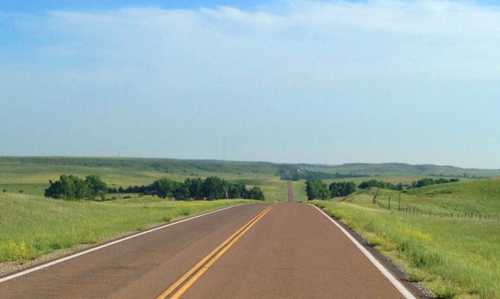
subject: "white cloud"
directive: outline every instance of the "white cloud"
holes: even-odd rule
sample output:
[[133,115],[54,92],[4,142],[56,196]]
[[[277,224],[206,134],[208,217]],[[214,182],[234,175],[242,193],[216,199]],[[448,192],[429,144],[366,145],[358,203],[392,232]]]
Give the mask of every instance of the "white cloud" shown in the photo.
[[[44,16],[32,16],[31,21],[25,16],[21,18],[24,29],[31,26],[34,41],[32,58],[3,61],[7,72],[18,71],[22,65],[34,77],[38,71],[43,80],[64,82],[69,76],[87,88],[94,84],[105,90],[107,85],[122,82],[142,82],[137,85],[172,98],[181,94],[215,93],[228,92],[249,95],[252,91],[266,90],[293,93],[297,90],[314,90],[341,87],[347,90],[361,86],[367,91],[374,87],[386,86],[390,88],[398,82],[429,82],[496,81],[500,72],[500,9],[463,1],[382,1],[360,2],[334,1],[297,1],[281,2],[280,6],[247,10],[229,7],[172,10],[157,8],[127,8],[105,11],[53,11]],[[138,87],[138,94],[145,93]],[[107,92],[113,94],[114,87]],[[47,76],[47,67],[51,73]]]
[[[0,15],[1,22],[21,28],[29,43],[18,45],[18,49],[3,49],[0,44],[0,52],[13,51],[10,56],[0,55],[2,91],[5,97],[21,103],[40,101],[45,103],[103,101],[109,111],[121,111],[120,117],[110,116],[109,124],[121,123],[123,119],[137,119],[141,130],[168,128],[182,129],[188,122],[198,129],[208,126],[230,128],[256,138],[266,133],[270,141],[286,132],[288,127],[281,124],[285,111],[302,124],[315,124],[328,134],[330,127],[362,121],[359,128],[351,130],[359,137],[369,130],[388,130],[395,124],[383,122],[387,114],[411,129],[413,136],[418,136],[418,126],[410,123],[419,124],[422,119],[428,123],[440,121],[440,115],[429,114],[426,104],[444,111],[462,95],[472,96],[486,108],[498,93],[496,88],[500,72],[500,9],[467,1],[382,1],[360,2],[336,1],[285,1],[273,6],[247,10],[229,7],[172,10],[150,7],[127,8],[104,11],[54,11],[42,16],[24,16],[13,21],[13,16]],[[338,108],[350,112],[331,120],[329,115]],[[386,107],[384,117],[371,115],[375,107]],[[456,112],[454,122],[444,129],[452,131],[455,123],[467,112]],[[304,137],[310,128],[298,124],[295,130]],[[139,122],[139,112],[150,116],[147,123]],[[390,110],[401,103],[412,106],[406,109]],[[241,152],[254,151],[252,147],[242,146]],[[410,103],[418,100],[423,101],[422,107]],[[408,111],[413,111],[416,115],[400,116]],[[405,132],[395,131],[393,136],[403,136]],[[153,119],[169,119],[166,124]],[[131,131],[132,124],[122,124]],[[360,107],[369,111],[359,114]],[[433,140],[441,140],[437,132]],[[381,145],[380,152],[387,150]]]
[[134,69],[161,67],[175,68],[182,73],[187,68],[193,68],[209,77],[216,71],[226,70],[230,76],[246,76],[250,72],[260,71],[265,78],[295,81],[305,75],[327,83],[334,79],[379,78],[400,78],[425,79],[429,74],[438,79],[495,79],[499,70],[495,63],[500,57],[497,50],[500,43],[500,11],[494,8],[481,6],[470,2],[420,1],[317,2],[313,1],[293,1],[278,9],[246,11],[231,7],[205,8],[190,10],[168,10],[156,8],[131,8],[100,12],[57,11],[50,13],[45,21],[45,34],[58,37],[55,43],[47,43],[41,50],[44,55],[52,55],[54,59],[83,59],[101,65],[117,65]]

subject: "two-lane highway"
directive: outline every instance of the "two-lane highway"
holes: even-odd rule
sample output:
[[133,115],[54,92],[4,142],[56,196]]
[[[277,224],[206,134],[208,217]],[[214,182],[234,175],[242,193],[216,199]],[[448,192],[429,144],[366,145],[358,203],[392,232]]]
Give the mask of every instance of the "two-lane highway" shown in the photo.
[[137,237],[32,273],[4,282],[0,284],[0,298],[28,298],[32,299],[55,298],[116,298],[120,299],[133,298],[155,298],[171,283],[210,252],[241,226],[266,207],[266,205],[245,205],[231,208],[220,212],[181,223]]
[[318,210],[306,204],[288,202],[270,205],[248,205],[235,207],[163,228],[68,260],[0,283],[0,298],[181,298],[383,298],[404,298],[401,291],[367,258],[343,232]]

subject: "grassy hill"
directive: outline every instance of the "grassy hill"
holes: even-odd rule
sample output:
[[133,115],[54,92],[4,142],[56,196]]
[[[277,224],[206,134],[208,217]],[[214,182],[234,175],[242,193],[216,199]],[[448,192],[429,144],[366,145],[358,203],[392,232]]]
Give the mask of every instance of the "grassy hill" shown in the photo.
[[297,166],[308,170],[334,174],[336,173],[344,175],[378,176],[427,176],[466,177],[485,177],[500,176],[500,169],[480,169],[462,168],[451,166],[429,165],[416,165],[401,163],[383,163],[379,164],[357,163],[353,163],[347,164],[329,166],[325,165],[311,165],[303,164]]
[[468,169],[449,166],[427,165],[415,165],[400,163],[367,164],[361,163],[334,165],[295,164],[281,164],[265,162],[249,162],[206,160],[152,159],[140,158],[89,158],[67,157],[0,157],[0,184],[12,183],[11,177],[22,176],[27,177],[26,182],[45,180],[49,176],[53,174],[77,172],[83,174],[97,174],[110,179],[113,185],[130,184],[131,180],[138,183],[145,182],[150,182],[152,178],[163,176],[180,179],[191,176],[205,177],[211,175],[217,175],[229,179],[249,180],[258,178],[279,176],[281,169],[299,169],[317,173],[364,177],[373,176],[383,176],[387,177],[400,176],[422,177],[427,176],[465,177],[485,177],[500,176],[500,169]]
[[372,201],[375,190],[360,192],[342,202],[326,201],[315,201],[316,204],[360,233],[373,245],[403,268],[409,273],[411,281],[420,282],[433,291],[438,298],[500,298],[500,212],[500,179],[483,179],[447,184],[430,186],[401,193],[401,201],[399,205],[399,192],[388,190],[379,191],[375,205]]
[[102,177],[105,182],[112,187],[124,187],[134,185],[147,185],[160,178],[169,178],[180,182],[189,177],[199,177],[218,176],[233,182],[240,182],[261,187],[264,191],[267,198],[272,201],[283,200],[287,198],[286,182],[280,180],[276,174],[278,170],[278,166],[263,162],[242,162],[193,160],[152,159],[124,158],[77,158],[39,157],[35,158],[29,157],[24,158],[4,157],[0,159],[0,192],[4,190],[8,192],[20,192],[37,195],[42,195],[44,190],[48,185],[49,180],[54,180],[63,174],[73,174],[81,177],[94,174]]

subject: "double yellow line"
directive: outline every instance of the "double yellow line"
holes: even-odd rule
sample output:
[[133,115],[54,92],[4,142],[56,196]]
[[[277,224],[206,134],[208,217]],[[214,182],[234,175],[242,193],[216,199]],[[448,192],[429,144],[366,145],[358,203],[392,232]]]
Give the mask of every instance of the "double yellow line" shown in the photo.
[[164,299],[168,298],[173,299],[177,299],[181,297],[203,274],[226,252],[249,230],[272,209],[271,207],[267,207],[239,229],[232,235],[222,243],[187,272],[182,276],[160,295],[156,299]]

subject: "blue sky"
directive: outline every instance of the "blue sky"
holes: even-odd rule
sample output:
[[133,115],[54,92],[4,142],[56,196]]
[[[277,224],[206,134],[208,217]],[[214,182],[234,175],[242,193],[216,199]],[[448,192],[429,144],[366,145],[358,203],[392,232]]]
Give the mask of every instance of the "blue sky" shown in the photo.
[[0,8],[0,135],[0,155],[56,155],[165,157],[324,163],[365,162],[400,162],[449,164],[468,167],[500,168],[500,128],[498,124],[500,107],[500,10],[493,1],[357,1],[95,1],[2,1]]
[[206,7],[212,7],[221,5],[242,8],[253,8],[270,2],[263,0],[213,0],[161,0],[144,0],[140,1],[134,0],[87,0],[83,1],[79,0],[28,0],[24,1],[12,0],[2,0],[0,7],[3,11],[16,12],[33,12],[38,13],[46,11],[63,9],[66,10],[88,10],[111,9],[126,7],[156,7],[168,9],[180,9]]

